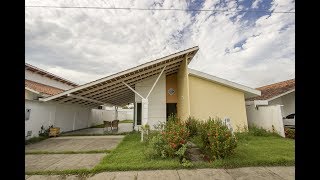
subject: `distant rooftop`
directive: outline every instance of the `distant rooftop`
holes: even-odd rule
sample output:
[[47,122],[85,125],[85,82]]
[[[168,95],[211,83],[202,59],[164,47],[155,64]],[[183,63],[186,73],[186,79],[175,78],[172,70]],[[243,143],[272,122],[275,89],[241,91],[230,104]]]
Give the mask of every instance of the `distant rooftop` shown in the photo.
[[25,63],[25,70],[32,71],[34,73],[36,73],[49,78],[55,80],[75,87],[79,85],[75,83],[63,78],[51,73],[39,68],[27,63]]
[[288,80],[272,84],[264,86],[255,89],[257,89],[261,91],[261,96],[245,99],[248,100],[267,100],[285,93],[287,92],[295,89],[295,79],[292,79]]

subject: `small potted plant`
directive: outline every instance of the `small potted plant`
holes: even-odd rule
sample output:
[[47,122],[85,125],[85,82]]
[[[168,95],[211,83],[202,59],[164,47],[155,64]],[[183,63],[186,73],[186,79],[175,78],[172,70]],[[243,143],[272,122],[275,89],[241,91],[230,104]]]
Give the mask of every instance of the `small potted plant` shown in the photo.
[[60,133],[60,128],[58,127],[54,127],[52,126],[54,125],[50,126],[49,131],[49,137],[55,136],[53,137],[55,137],[59,135]]

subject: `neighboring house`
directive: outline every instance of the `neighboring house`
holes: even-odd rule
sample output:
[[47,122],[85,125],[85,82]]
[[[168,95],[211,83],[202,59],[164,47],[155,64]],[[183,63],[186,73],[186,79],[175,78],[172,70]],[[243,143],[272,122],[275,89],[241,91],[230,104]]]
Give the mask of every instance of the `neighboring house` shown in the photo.
[[[134,128],[138,130],[141,125],[149,124],[152,129],[160,122],[166,122],[169,115],[173,113],[185,121],[190,116],[204,120],[212,117],[229,118],[233,129],[238,130],[248,127],[245,105],[245,99],[261,95],[260,91],[195,70],[189,69],[188,65],[198,51],[199,47],[193,47],[143,64],[114,74],[51,96],[38,99],[44,103],[53,103],[62,105],[77,106],[89,109],[95,108],[102,105],[117,106],[121,107],[130,103],[134,103]],[[74,123],[79,121],[78,116],[63,119],[69,122],[69,127],[64,130],[70,130],[70,124]],[[87,121],[87,125],[94,121],[90,115]],[[57,119],[58,113],[56,113],[55,121],[61,121]],[[72,130],[81,128],[77,126]],[[80,121],[85,124],[84,119]]]
[[40,129],[42,125],[47,126],[51,125],[51,120],[52,122],[55,115],[53,112],[47,112],[51,108],[56,110],[56,107],[52,107],[52,104],[49,103],[45,104],[38,101],[39,98],[48,97],[62,92],[69,89],[79,86],[78,85],[70,81],[39,68],[31,65],[25,62],[25,124],[25,136],[28,138],[33,136],[37,136]]
[[261,91],[261,96],[252,98],[246,98],[246,106],[248,121],[249,126],[257,126],[262,127],[269,130],[272,130],[272,125],[276,131],[277,130],[280,135],[284,136],[283,125],[283,118],[291,114],[295,114],[295,79],[292,79],[284,81],[256,88]]

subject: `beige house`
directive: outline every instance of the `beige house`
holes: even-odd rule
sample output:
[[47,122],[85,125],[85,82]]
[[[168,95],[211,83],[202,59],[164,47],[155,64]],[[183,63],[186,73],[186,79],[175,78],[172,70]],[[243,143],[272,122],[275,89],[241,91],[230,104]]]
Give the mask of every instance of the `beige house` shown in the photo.
[[212,117],[229,118],[233,129],[247,127],[247,118],[245,106],[245,99],[261,95],[261,91],[251,88],[223,79],[198,71],[187,68],[189,64],[199,49],[198,47],[193,47],[138,66],[74,88],[46,98],[40,98],[40,101],[82,106],[88,108],[94,108],[101,105],[118,106],[122,106],[130,103],[134,103],[134,128],[138,130],[141,125],[149,124],[152,128],[160,122],[166,122],[169,115],[173,113],[184,120],[188,117],[191,116],[204,120]]

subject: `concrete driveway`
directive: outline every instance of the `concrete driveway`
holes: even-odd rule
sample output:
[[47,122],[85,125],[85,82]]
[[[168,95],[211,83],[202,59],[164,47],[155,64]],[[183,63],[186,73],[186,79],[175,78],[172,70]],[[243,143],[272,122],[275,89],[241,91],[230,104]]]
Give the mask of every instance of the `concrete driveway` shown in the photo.
[[33,144],[25,146],[25,152],[46,151],[52,152],[73,151],[81,151],[102,150],[109,150],[115,148],[119,142],[123,139],[124,136],[116,135],[114,136],[69,136],[50,138],[40,142]]
[[[59,137],[47,139],[38,143],[33,144],[25,146],[26,155],[25,156],[25,168],[26,172],[40,171],[49,170],[58,170],[92,168],[99,163],[106,154],[107,153],[98,153],[82,154],[86,151],[103,150],[110,150],[116,147],[120,143],[124,136],[120,136],[75,136]],[[30,153],[34,153],[36,152],[50,152],[50,154],[27,154]],[[67,151],[73,151],[79,154],[62,154]]]

